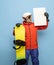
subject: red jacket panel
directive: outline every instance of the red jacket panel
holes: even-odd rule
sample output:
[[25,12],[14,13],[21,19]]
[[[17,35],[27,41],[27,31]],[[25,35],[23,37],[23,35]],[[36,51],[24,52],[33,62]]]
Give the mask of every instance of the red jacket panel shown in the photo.
[[30,22],[31,23],[27,23],[23,22],[23,24],[25,28],[25,34],[26,32],[25,36],[26,35],[25,39],[26,37],[25,41],[26,39],[26,49],[33,49],[38,48],[37,35],[37,30],[42,30],[47,28],[48,24],[48,22],[46,26],[34,26],[34,23]]

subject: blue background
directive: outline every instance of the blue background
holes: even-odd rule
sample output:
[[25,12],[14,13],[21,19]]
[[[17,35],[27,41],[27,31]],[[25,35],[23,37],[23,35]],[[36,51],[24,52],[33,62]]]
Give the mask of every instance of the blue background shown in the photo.
[[[18,22],[22,22],[22,16],[24,12],[28,12],[27,11],[32,13],[33,15],[33,8],[36,7],[34,8],[39,7],[45,7],[50,16],[49,18],[50,20],[49,25],[47,29],[42,31],[38,31],[38,38],[39,52],[39,57],[40,65],[54,65],[54,29],[53,31],[54,25],[54,8],[53,3],[54,5],[54,0],[0,0],[0,65],[13,65],[13,64],[15,60],[15,50],[11,47],[15,46],[13,44],[13,39],[14,39],[12,34],[14,25]],[[29,64],[29,65],[33,64],[31,63],[31,59],[30,57]]]

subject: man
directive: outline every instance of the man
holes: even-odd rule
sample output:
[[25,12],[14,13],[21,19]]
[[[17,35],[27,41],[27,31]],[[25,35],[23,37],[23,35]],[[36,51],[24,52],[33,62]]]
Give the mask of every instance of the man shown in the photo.
[[[49,17],[48,13],[44,13],[44,16],[46,16],[46,20],[47,24],[42,26],[34,26],[34,23],[32,21],[32,14],[28,12],[27,12],[25,13],[24,13],[22,17],[24,21],[23,20],[23,24],[25,28],[25,33],[26,47],[26,64],[24,65],[28,65],[29,55],[31,55],[32,65],[39,65],[39,61],[38,56],[39,55],[38,48],[37,35],[37,30],[43,30],[47,28],[48,26],[48,20],[49,22],[48,17]],[[13,33],[14,35],[14,32]]]

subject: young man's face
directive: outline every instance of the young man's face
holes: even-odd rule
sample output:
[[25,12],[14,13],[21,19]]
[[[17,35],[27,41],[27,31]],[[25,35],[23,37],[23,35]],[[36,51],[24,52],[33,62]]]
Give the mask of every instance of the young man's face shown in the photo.
[[24,17],[24,21],[28,22],[28,23],[32,21],[32,16],[30,15],[31,16],[27,16],[25,19]]

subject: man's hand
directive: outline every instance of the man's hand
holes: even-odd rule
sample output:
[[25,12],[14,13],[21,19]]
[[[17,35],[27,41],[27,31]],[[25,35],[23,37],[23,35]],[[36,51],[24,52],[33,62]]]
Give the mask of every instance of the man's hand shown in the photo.
[[49,23],[49,15],[46,11],[44,14],[44,17],[45,15],[47,20]]

